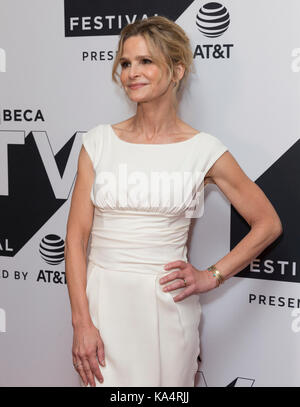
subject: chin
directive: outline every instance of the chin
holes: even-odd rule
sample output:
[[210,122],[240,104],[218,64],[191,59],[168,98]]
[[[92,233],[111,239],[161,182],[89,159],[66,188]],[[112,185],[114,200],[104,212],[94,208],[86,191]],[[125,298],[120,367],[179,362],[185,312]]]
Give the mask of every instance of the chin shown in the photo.
[[127,94],[128,98],[132,101],[137,103],[142,102],[149,102],[158,98],[161,95],[155,95],[151,94],[145,95],[131,94]]
[[131,96],[133,97],[128,96],[128,98],[132,101],[137,103],[142,102],[147,102],[151,100],[151,98],[147,97],[149,98],[145,97],[141,97],[135,96],[137,97]]

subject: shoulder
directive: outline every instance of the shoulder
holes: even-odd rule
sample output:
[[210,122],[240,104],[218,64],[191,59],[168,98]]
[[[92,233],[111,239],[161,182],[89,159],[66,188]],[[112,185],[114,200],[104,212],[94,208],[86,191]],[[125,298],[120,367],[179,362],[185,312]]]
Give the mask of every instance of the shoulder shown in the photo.
[[214,161],[226,151],[229,150],[226,144],[218,137],[208,132],[203,131],[199,133],[199,136],[200,150],[204,157],[205,155],[209,161]]
[[110,125],[107,124],[99,124],[89,129],[88,131],[84,132],[82,136],[83,140],[91,140],[95,139],[95,140],[103,135],[104,132],[106,127]]
[[98,124],[82,134],[82,142],[85,147],[88,147],[96,149],[102,146],[103,140],[105,136],[108,132],[110,128],[111,124]]
[[93,163],[94,167],[96,166],[103,143],[103,136],[109,125],[107,124],[98,124],[82,134],[82,143],[85,149],[89,155]]
[[202,166],[202,170],[208,179],[212,174],[213,169],[214,165],[223,154],[227,151],[229,151],[228,147],[224,144],[222,140],[217,136],[205,131],[199,133],[198,141],[199,139],[199,147],[197,155],[198,159]]
[[222,139],[217,136],[209,132],[204,131],[200,131],[202,132],[199,132],[199,139],[202,143],[213,146],[214,145],[216,145],[222,143]]

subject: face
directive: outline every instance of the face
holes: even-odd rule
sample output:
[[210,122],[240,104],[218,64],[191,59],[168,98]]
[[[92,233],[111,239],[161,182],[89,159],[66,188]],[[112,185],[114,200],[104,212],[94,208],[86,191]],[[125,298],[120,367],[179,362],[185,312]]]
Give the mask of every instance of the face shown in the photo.
[[141,36],[133,36],[124,41],[123,52],[120,60],[121,70],[120,79],[124,89],[131,100],[137,102],[147,102],[155,99],[169,92],[171,97],[173,85],[173,81],[168,76],[168,72],[166,68],[160,67],[153,61],[145,39]]

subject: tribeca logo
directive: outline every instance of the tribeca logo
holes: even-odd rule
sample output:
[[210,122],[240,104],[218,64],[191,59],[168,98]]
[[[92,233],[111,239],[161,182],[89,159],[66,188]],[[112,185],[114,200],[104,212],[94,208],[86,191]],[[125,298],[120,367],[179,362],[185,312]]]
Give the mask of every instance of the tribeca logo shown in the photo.
[[0,48],[0,72],[6,72],[6,53],[4,49]]
[[299,73],[300,71],[300,48],[294,48],[292,51],[291,55],[293,59],[291,64],[291,68],[292,72],[297,73]]
[[0,333],[2,332],[6,332],[6,314],[4,309],[0,308]]
[[[81,133],[76,131],[70,139],[55,154],[46,131],[32,131],[25,137],[25,131],[0,131],[0,205],[1,209],[0,216],[1,231],[0,240],[0,256],[13,257],[32,237],[64,203],[69,198],[76,175],[76,166],[80,149],[82,144]],[[16,214],[21,212],[25,214],[16,220]]]
[[1,113],[1,117],[3,122],[16,122],[16,121],[20,122],[24,121],[28,122],[32,121],[36,122],[37,121],[42,121],[44,122],[45,120],[42,113],[40,109],[34,111],[30,109],[24,109],[26,110],[18,109],[3,109]]
[[[30,132],[31,137],[27,136],[25,141],[25,136],[23,131],[1,131],[0,148],[0,172],[1,176],[0,181],[0,195],[5,196],[9,196],[9,175],[8,154],[8,145],[25,145],[28,140],[32,137],[41,160],[43,164],[56,199],[68,199],[76,173],[75,169],[81,144],[81,140],[80,137],[76,137],[67,162],[64,169],[63,176],[61,176],[49,139],[45,131],[34,131]],[[16,161],[10,164],[15,165]]]
[[[196,16],[196,27],[205,37],[212,38],[216,38],[224,34],[228,29],[230,22],[230,18],[228,10],[222,4],[215,2],[209,2],[202,6]],[[211,58],[218,59],[229,59],[231,55],[231,48],[235,45],[231,44],[197,44],[194,53],[194,58],[199,57],[203,59],[207,59]]]

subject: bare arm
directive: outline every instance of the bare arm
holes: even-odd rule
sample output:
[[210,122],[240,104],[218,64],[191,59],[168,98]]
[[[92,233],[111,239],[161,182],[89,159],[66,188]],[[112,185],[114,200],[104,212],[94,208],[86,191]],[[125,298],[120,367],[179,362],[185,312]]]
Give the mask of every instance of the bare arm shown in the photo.
[[90,315],[88,300],[86,293],[87,277],[87,258],[86,258],[88,242],[92,225],[94,212],[94,207],[90,198],[90,194],[95,175],[92,162],[86,150],[83,146],[79,155],[76,181],[73,192],[67,226],[67,230],[65,246],[65,254],[66,276],[68,289],[72,312],[73,338],[72,354],[74,367],[80,375],[82,380],[86,386],[90,385],[96,387],[95,377],[101,382],[103,382],[103,376],[99,368],[98,361],[104,366],[105,355],[103,342],[98,329],[94,325]]
[[[240,167],[230,152],[226,151],[217,160],[206,175],[204,183],[215,183],[225,195],[240,214],[247,222],[251,228],[247,235],[226,255],[221,259],[214,263],[218,269],[226,279],[236,274],[244,268],[282,233],[282,227],[281,222],[273,206],[260,188],[252,181],[247,176]],[[187,296],[213,290],[218,284],[216,278],[205,270],[198,270],[192,264],[179,260],[165,264],[165,271],[174,268],[180,269],[170,273],[159,280],[160,284],[164,284],[176,279],[178,280],[164,287],[163,291],[172,291],[182,286],[182,279],[184,278],[186,282],[186,288],[173,298],[175,302],[184,300]]]
[[218,159],[207,174],[208,179],[208,183],[215,183],[226,196],[231,203],[239,213],[247,222],[251,228],[249,232],[229,253],[216,263],[216,267],[221,271],[225,278],[231,277],[248,265],[253,259],[282,234],[282,225],[279,217],[273,206],[259,186],[254,183],[244,172],[230,152],[228,150]]
[[88,308],[88,303],[86,295],[86,255],[88,242],[93,219],[93,205],[89,197],[94,177],[94,170],[90,159],[83,146],[79,155],[76,183],[74,187],[69,214],[67,225],[67,231],[65,245],[65,254],[66,276],[72,312],[72,325],[81,324],[90,324],[91,320]]

